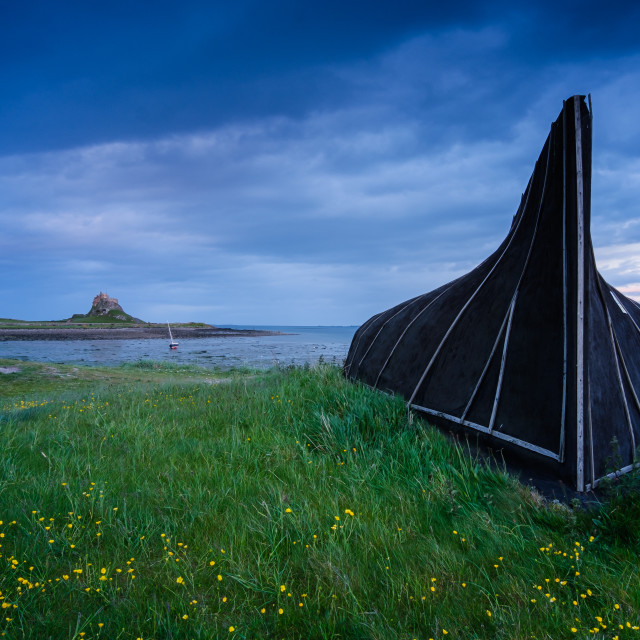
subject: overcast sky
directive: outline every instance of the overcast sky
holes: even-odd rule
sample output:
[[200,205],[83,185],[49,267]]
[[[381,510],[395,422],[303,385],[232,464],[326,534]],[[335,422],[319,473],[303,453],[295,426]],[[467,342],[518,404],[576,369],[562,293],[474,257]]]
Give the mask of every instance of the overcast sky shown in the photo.
[[464,274],[494,251],[505,236],[552,122],[570,95],[592,93],[594,121],[592,231],[599,269],[608,281],[630,295],[640,297],[640,2],[498,2],[258,1],[0,1],[0,317],[53,320],[88,311],[99,290],[118,298],[127,312],[149,321],[201,321],[217,324],[357,325],[380,311]]

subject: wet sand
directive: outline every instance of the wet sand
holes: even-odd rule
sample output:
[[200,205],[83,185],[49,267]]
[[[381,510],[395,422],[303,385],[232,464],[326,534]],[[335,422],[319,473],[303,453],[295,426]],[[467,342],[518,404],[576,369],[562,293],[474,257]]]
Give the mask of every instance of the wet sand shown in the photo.
[[[81,327],[65,328],[55,327],[57,328],[9,329],[0,329],[0,341],[67,340],[89,340],[170,339],[166,327],[132,327],[110,328],[85,328]],[[177,327],[172,327],[172,332],[174,339],[241,337],[248,337],[278,335],[286,335],[277,331],[234,329],[227,328]]]

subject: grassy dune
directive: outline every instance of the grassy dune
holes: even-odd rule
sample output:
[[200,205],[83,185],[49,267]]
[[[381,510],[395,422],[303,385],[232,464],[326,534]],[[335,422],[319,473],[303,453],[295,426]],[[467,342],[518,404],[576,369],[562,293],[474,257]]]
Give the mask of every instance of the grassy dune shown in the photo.
[[0,377],[0,422],[3,444],[0,454],[0,633],[9,638],[391,638],[640,638],[639,513],[637,480],[631,477],[612,489],[606,502],[591,510],[546,502],[535,492],[469,454],[465,447],[407,413],[403,402],[344,381],[338,368],[330,366],[214,375],[202,370],[173,370],[150,364],[109,370],[58,368],[59,377],[46,377],[43,366],[19,363],[23,370]]

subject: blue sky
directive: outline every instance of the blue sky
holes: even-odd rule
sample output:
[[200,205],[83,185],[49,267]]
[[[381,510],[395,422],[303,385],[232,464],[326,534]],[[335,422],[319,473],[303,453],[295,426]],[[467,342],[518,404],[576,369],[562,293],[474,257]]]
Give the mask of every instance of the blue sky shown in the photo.
[[127,312],[150,321],[201,321],[217,324],[361,324],[371,315],[468,272],[494,250],[505,237],[547,133],[569,95],[591,93],[594,113],[592,232],[599,269],[611,284],[640,300],[640,4],[619,2],[456,3],[328,1],[134,2],[0,1],[0,318],[55,319],[86,311],[99,290],[118,298]]

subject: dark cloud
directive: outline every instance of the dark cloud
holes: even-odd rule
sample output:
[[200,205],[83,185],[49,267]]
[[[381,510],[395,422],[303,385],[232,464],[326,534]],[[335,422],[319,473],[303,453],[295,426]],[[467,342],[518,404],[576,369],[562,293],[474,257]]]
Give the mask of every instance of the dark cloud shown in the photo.
[[392,46],[409,33],[452,23],[459,9],[465,17],[477,15],[474,3],[433,9],[420,2],[382,3],[340,3],[333,1],[315,4],[291,2],[184,3],[168,2],[145,5],[127,2],[93,3],[16,3],[3,7],[4,18],[0,32],[0,79],[5,89],[0,114],[5,124],[0,135],[0,146],[5,152],[67,147],[113,139],[130,139],[213,126],[230,118],[251,118],[268,114],[301,115],[329,100],[339,99],[341,88],[325,70],[326,66],[366,57]]
[[[408,112],[428,110],[441,121],[451,119],[452,98],[466,83],[470,89],[456,107],[481,130],[490,104],[500,117],[500,107],[522,98],[523,87],[541,64],[604,59],[634,50],[637,42],[634,28],[640,10],[632,5],[604,8],[597,2],[571,3],[561,10],[552,2],[519,5],[503,2],[459,2],[438,4],[419,2],[342,2],[304,3],[281,0],[267,3],[247,0],[235,3],[161,2],[150,5],[126,2],[4,3],[0,35],[0,80],[2,87],[0,145],[2,153],[70,147],[116,139],[140,139],[219,126],[231,120],[245,121],[266,116],[305,117],[309,112],[348,104],[359,87],[345,82],[333,70],[386,54],[405,42],[429,33],[435,40],[457,30],[461,36],[447,48],[431,47],[402,62],[412,69],[418,93]],[[478,50],[477,39],[483,33],[501,38],[497,46]],[[504,101],[492,101],[495,84],[499,84]],[[393,95],[392,87],[378,87],[378,95]]]

